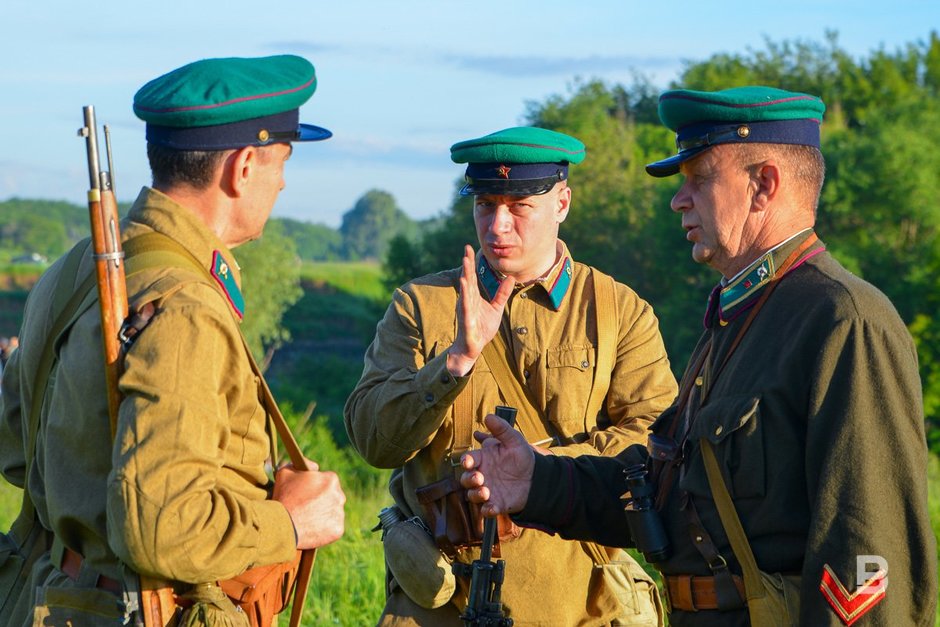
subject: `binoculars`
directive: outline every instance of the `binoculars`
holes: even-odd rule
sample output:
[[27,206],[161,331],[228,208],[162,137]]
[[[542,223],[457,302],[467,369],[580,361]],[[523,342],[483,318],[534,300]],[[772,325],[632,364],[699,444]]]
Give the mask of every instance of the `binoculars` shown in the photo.
[[624,473],[629,496],[625,501],[625,514],[628,526],[636,548],[643,554],[647,562],[652,563],[662,562],[670,556],[670,545],[660,517],[654,505],[655,486],[647,480],[647,468],[645,464],[638,464],[625,469]]

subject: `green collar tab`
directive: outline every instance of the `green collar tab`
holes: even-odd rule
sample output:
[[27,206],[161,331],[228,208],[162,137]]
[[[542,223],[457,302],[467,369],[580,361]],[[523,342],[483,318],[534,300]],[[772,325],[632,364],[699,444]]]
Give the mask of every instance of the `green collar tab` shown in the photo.
[[[542,286],[546,292],[553,307],[556,311],[560,308],[569,289],[573,273],[573,265],[570,257],[566,255],[561,263],[557,263],[544,279],[535,282]],[[484,289],[486,298],[490,300],[499,288],[501,280],[488,263],[482,254],[477,255],[477,274]]]
[[243,296],[228,262],[219,250],[214,250],[210,272],[213,277],[221,288],[229,303],[237,315],[239,319],[243,319],[245,308],[245,302]]

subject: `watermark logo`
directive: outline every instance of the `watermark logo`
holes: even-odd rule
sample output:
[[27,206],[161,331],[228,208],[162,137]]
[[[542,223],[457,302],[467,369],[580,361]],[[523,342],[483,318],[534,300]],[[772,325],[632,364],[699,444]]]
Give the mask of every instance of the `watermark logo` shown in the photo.
[[882,592],[886,590],[888,583],[888,564],[886,559],[878,555],[858,555],[856,558],[856,587],[858,588],[870,585],[880,587]]

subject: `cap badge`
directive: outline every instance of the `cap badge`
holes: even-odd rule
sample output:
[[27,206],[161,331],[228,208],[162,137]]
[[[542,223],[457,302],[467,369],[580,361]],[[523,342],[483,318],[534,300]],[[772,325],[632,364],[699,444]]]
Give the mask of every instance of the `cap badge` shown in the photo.
[[750,134],[750,128],[746,125],[742,125],[737,128],[737,135],[742,138],[747,138]]
[[511,168],[501,164],[500,166],[496,168],[496,172],[498,176],[504,179],[509,179],[509,175]]

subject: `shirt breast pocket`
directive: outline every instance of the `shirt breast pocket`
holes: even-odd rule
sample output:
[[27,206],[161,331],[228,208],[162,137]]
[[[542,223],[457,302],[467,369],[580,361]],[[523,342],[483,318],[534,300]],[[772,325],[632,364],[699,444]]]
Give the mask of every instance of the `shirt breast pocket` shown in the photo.
[[564,346],[548,349],[545,356],[546,374],[545,394],[547,414],[554,423],[561,428],[564,436],[571,437],[582,433],[595,425],[596,416],[588,417],[585,425],[585,416],[586,406],[593,382],[595,362],[595,348],[589,345],[580,346]]
[[760,398],[749,395],[714,398],[699,410],[690,431],[689,442],[688,463],[680,481],[680,487],[693,494],[712,498],[698,443],[699,439],[707,439],[712,443],[724,480],[732,498],[760,498],[766,494],[766,443],[760,411]]

